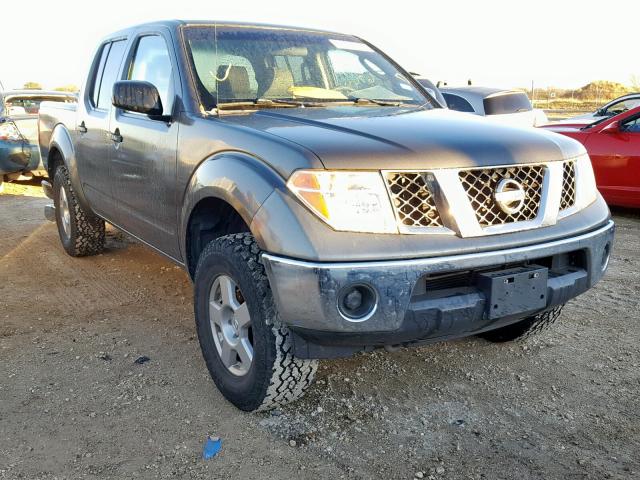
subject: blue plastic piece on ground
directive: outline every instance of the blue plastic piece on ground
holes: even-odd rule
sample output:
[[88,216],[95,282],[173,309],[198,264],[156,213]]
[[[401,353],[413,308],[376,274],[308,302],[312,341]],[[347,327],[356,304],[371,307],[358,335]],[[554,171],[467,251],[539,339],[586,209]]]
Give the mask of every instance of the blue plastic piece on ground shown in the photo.
[[203,460],[207,460],[212,458],[220,451],[222,443],[221,438],[217,437],[208,436],[203,450]]

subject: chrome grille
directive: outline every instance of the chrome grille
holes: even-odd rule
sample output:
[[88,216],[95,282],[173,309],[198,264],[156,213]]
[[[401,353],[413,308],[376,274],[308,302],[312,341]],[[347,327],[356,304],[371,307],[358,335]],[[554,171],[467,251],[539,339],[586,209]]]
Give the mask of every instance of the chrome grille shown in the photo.
[[563,169],[562,192],[560,206],[560,210],[564,210],[570,208],[575,204],[576,192],[575,165],[575,161],[564,162]]
[[[537,217],[541,202],[543,178],[545,169],[543,165],[526,165],[508,167],[468,170],[459,171],[459,178],[472,206],[480,226],[485,227],[523,221],[533,220]],[[505,213],[494,200],[494,193],[499,182],[506,177],[515,180],[521,184],[525,192],[525,199],[524,204],[520,211],[512,214]]]
[[415,227],[419,228],[428,227],[442,227],[443,225],[435,205],[434,198],[425,181],[424,176],[427,173],[415,172],[387,172],[386,177],[387,183],[398,218],[401,225],[407,227]]

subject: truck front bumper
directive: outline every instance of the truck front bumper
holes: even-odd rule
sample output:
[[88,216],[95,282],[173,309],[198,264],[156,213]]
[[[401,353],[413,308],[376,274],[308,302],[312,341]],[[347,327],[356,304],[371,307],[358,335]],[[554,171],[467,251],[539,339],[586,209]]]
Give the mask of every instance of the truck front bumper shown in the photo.
[[[600,280],[607,268],[612,248],[615,227],[612,220],[585,234],[539,244],[480,253],[403,260],[338,263],[310,262],[263,254],[263,259],[281,321],[294,332],[294,346],[296,355],[302,358],[318,358],[348,355],[359,350],[380,346],[429,342],[471,335],[503,326],[564,303],[589,289]],[[488,272],[528,267],[541,267],[548,270],[545,298],[542,305],[524,305],[521,311],[506,298],[501,298],[499,307],[511,313],[499,318],[491,314],[488,295],[477,278]],[[356,305],[358,299],[365,305],[359,309],[349,310],[344,307]],[[355,288],[358,292],[354,298],[344,299]]]

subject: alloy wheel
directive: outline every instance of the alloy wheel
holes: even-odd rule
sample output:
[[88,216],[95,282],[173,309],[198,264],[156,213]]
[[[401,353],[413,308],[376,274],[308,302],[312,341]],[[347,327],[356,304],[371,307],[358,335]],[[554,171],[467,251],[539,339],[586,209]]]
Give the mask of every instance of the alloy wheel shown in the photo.
[[247,304],[236,282],[230,277],[226,275],[220,275],[214,281],[210,289],[209,300],[210,323],[214,341],[218,354],[222,362],[231,373],[237,376],[243,376],[247,374],[253,361],[253,342],[250,316]]

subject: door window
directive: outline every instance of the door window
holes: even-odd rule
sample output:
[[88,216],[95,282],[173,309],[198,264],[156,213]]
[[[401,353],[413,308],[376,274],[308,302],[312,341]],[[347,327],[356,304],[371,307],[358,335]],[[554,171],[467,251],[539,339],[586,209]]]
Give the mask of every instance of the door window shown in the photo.
[[171,112],[172,102],[170,101],[171,93],[172,66],[166,43],[163,38],[157,35],[148,35],[140,38],[138,42],[132,62],[129,68],[128,79],[148,82],[152,84],[157,88],[162,102],[164,113],[167,114]]
[[101,79],[96,107],[100,109],[109,109],[112,103],[113,84],[115,83],[118,75],[124,54],[126,44],[125,40],[120,40],[111,43],[106,61],[104,65],[104,70]]
[[91,102],[92,106],[97,107],[98,103],[100,89],[100,85],[102,78],[105,64],[109,50],[111,46],[111,43],[106,43],[108,44],[103,45],[101,49],[100,58],[94,74],[93,81],[90,89],[91,95]]

